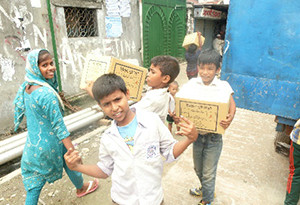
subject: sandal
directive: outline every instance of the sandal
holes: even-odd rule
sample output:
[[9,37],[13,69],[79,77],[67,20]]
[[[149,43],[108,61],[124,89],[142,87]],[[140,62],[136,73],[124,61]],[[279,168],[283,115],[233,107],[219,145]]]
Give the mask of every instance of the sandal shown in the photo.
[[[78,198],[82,197],[90,193],[91,193],[97,189],[98,187],[99,182],[98,179],[94,179],[93,181],[89,181],[89,185],[86,191],[82,193],[78,194],[76,194]],[[93,184],[94,181],[95,183],[95,185],[92,189]]]

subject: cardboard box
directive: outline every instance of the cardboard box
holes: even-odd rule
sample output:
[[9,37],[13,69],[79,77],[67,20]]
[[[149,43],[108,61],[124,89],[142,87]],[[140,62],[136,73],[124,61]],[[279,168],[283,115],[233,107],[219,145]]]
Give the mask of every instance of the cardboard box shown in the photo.
[[110,57],[106,57],[89,54],[88,53],[85,63],[81,76],[80,88],[83,89],[87,87],[88,82],[93,82],[100,76],[108,72],[110,61]]
[[181,117],[181,115],[185,117],[194,123],[198,131],[203,132],[207,132],[224,134],[225,132],[224,128],[220,126],[220,121],[226,118],[227,113],[228,115],[229,103],[220,103],[204,101],[189,99],[176,97],[176,115]]
[[93,55],[88,55],[85,64],[82,75],[80,86],[81,90],[82,89],[86,88],[88,82],[94,82],[97,78],[106,73],[114,73],[122,77],[126,84],[127,89],[129,89],[130,95],[130,99],[134,101],[139,101],[141,97],[142,91],[145,81],[148,70],[147,69],[127,62],[113,57],[102,56],[102,57],[97,56]]
[[109,71],[110,73],[114,73],[122,77],[126,84],[127,89],[129,89],[130,95],[130,99],[134,101],[140,101],[142,92],[148,70],[146,68],[135,65],[118,59],[112,57],[111,60]]
[[[186,49],[190,46],[188,45],[194,44],[198,46],[199,47],[198,33],[196,32],[194,33],[192,33],[185,36],[182,46],[183,47]],[[205,39],[201,34],[202,45],[204,44],[205,40]]]

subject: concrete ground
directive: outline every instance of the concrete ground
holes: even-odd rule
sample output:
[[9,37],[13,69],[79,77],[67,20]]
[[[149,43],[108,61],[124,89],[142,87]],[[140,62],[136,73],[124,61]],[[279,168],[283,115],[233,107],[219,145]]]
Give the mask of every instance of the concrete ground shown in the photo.
[[[278,205],[283,204],[288,173],[288,158],[278,154],[274,150],[275,125],[274,116],[251,111],[238,108],[234,120],[231,125],[223,136],[223,148],[218,168],[216,186],[216,197],[213,204],[218,205],[255,205],[259,204],[268,205]],[[189,188],[199,186],[199,183],[193,169],[192,152],[192,145],[181,156],[178,161],[165,165],[162,179],[165,197],[165,205],[190,205],[197,204],[200,198],[190,196],[188,192]],[[62,179],[57,181],[53,184],[47,184],[44,188],[41,195],[39,204],[69,204],[92,205],[96,204],[107,205],[111,204],[110,193],[111,182],[110,178],[104,180],[100,179],[100,186],[98,190],[93,193],[82,198],[76,198],[74,188],[66,175]],[[13,173],[5,177],[0,179],[0,204],[9,204],[13,205],[24,204],[26,194],[23,186],[19,169]],[[95,164],[98,159],[99,136],[106,127],[101,127],[74,141],[76,142],[83,155],[84,163],[90,163]],[[181,65],[181,73],[177,80],[181,86],[187,80],[185,73],[185,64]],[[91,180],[91,177],[83,176],[87,180]],[[182,137],[174,135],[179,141]]]

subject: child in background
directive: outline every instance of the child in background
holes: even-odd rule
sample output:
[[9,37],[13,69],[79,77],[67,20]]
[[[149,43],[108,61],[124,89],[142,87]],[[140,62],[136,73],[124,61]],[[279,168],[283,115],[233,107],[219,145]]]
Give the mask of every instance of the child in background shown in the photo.
[[197,132],[195,126],[188,119],[180,118],[186,123],[180,123],[181,129],[178,133],[188,137],[180,141],[176,141],[156,113],[151,112],[147,112],[141,109],[129,108],[128,102],[129,98],[129,93],[122,78],[114,74],[104,74],[95,81],[92,90],[94,98],[107,116],[113,119],[112,125],[102,134],[99,151],[99,163],[92,165],[86,165],[81,163],[81,159],[77,151],[69,149],[65,156],[66,163],[70,169],[92,176],[99,178],[106,178],[111,175],[112,186],[111,189],[111,196],[114,203],[119,204],[137,205],[142,204],[153,204],[158,205],[163,202],[162,177],[163,163],[161,155],[169,162],[174,161],[197,137]]
[[[197,98],[209,101],[212,99],[217,101],[220,100],[229,99],[229,110],[225,120],[221,120],[220,125],[225,129],[227,129],[231,123],[234,117],[236,109],[235,103],[233,97],[234,92],[228,82],[220,80],[215,76],[221,70],[220,66],[221,56],[214,50],[207,50],[200,53],[198,60],[199,77],[192,79],[182,87],[176,96],[186,95],[188,92],[189,98],[193,99]],[[190,194],[194,196],[202,196],[202,200],[197,205],[210,205],[214,198],[215,184],[217,167],[223,144],[222,139],[222,135],[213,133],[199,132],[198,138],[193,144],[193,152],[194,168],[202,186],[197,188],[190,189]],[[215,94],[212,96],[207,96],[208,91]]]
[[[173,116],[175,116],[175,95],[178,91],[179,86],[177,82],[178,81],[172,81],[174,82],[170,83],[168,90],[169,94],[169,107],[168,114],[166,120],[168,123],[168,128],[172,134],[172,125],[174,121]],[[176,126],[178,132],[180,129],[180,127]]]
[[98,186],[98,180],[96,179],[87,183],[83,182],[82,174],[71,170],[66,165],[63,156],[67,149],[74,148],[69,135],[70,135],[63,120],[63,104],[57,89],[58,86],[56,72],[56,68],[53,61],[53,58],[47,50],[43,49],[37,49],[30,52],[27,57],[25,82],[20,87],[14,101],[15,107],[15,131],[17,130],[24,116],[26,116],[28,134],[22,155],[21,164],[22,179],[27,192],[25,205],[33,205],[38,203],[39,196],[42,189],[46,182],[52,183],[62,177],[63,167],[77,190],[77,197],[81,197],[96,190]]
[[196,78],[198,76],[197,61],[199,54],[200,56],[202,45],[201,36],[201,32],[197,32],[199,41],[199,43],[198,41],[199,47],[195,44],[191,44],[187,49],[185,54],[185,58],[187,63],[186,73],[189,80],[192,78]]
[[157,113],[162,121],[165,122],[168,113],[169,107],[169,96],[167,92],[168,86],[171,83],[175,80],[179,73],[180,69],[177,59],[171,56],[157,56],[151,59],[151,64],[146,80],[147,84],[150,88],[145,95],[140,101],[133,105],[133,107],[146,110],[148,111]]
[[300,195],[300,119],[298,119],[298,120],[295,124],[293,129],[290,135],[291,142],[289,158],[290,158],[290,164],[289,169],[290,173],[289,173],[287,185],[286,196],[284,203],[284,205],[294,205],[298,204]]

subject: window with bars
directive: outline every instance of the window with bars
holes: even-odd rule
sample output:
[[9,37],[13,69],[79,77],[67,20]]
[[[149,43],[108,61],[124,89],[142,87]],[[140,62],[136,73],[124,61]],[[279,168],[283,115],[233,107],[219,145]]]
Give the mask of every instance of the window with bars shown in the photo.
[[66,22],[67,31],[67,35],[69,38],[76,37],[91,37],[98,36],[97,17],[96,13],[96,9],[83,8],[69,7],[64,7],[65,18]]

